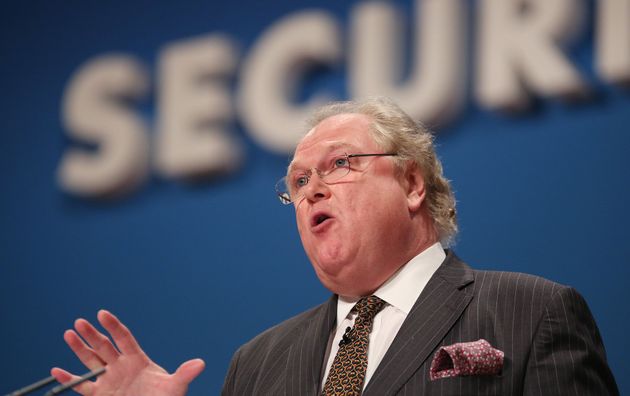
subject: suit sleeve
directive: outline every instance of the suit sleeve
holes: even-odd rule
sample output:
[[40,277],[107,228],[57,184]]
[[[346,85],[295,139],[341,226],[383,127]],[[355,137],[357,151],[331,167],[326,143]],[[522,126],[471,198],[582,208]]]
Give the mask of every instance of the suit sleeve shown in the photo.
[[524,394],[529,395],[619,395],[614,378],[607,363],[603,342],[591,313],[585,301],[579,293],[572,288],[564,287],[554,293],[538,325],[528,363],[524,386]]
[[240,352],[240,348],[234,355],[231,361],[228,371],[226,375],[221,393],[222,396],[236,395],[236,388],[235,384],[236,380],[236,374]]

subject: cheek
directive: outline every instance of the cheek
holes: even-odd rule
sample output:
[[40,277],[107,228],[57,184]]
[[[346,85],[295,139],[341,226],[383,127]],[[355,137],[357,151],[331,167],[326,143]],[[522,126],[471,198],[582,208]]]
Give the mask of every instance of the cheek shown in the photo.
[[393,186],[389,189],[383,189],[376,191],[372,191],[356,208],[357,210],[356,215],[357,231],[369,235],[372,240],[375,237],[385,238],[389,235],[395,234],[395,231],[402,226],[405,221],[409,219],[409,212],[407,206],[407,202],[404,195],[400,193],[396,186]]
[[302,234],[302,231],[306,231],[308,228],[308,216],[306,215],[306,211],[300,206],[299,206],[295,208],[295,214],[296,224],[299,232]]
[[296,223],[298,232],[303,246],[307,253],[317,246],[316,239],[312,233],[310,229],[310,219],[305,213],[298,210],[296,213]]

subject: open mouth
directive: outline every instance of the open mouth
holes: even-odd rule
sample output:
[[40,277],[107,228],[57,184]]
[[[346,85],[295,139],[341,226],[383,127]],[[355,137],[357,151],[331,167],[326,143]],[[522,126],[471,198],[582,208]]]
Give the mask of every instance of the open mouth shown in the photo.
[[313,227],[318,226],[326,221],[332,217],[325,213],[316,213],[312,218],[311,220],[311,224]]

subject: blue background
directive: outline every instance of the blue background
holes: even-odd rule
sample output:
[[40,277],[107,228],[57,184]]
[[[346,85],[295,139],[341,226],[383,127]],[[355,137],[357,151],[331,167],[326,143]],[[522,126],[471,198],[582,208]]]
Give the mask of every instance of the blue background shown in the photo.
[[[103,202],[75,198],[60,191],[54,176],[63,153],[72,143],[66,138],[60,115],[61,97],[73,73],[88,59],[109,52],[123,52],[140,58],[152,72],[154,90],[157,54],[167,43],[213,32],[227,33],[240,43],[243,57],[264,30],[286,14],[312,6],[333,12],[346,33],[353,2],[325,1],[234,2],[98,1],[69,0],[60,2],[30,0],[3,5],[0,15],[0,190],[0,394],[45,376],[54,364],[76,372],[86,371],[62,341],[62,334],[78,316],[93,320],[99,307],[112,310],[130,327],[151,357],[171,372],[185,359],[201,356],[209,367],[189,388],[192,395],[218,394],[231,356],[237,347],[264,329],[326,299],[329,293],[319,284],[302,249],[290,207],[281,207],[273,193],[274,181],[282,175],[288,156],[274,154],[257,145],[238,123],[230,129],[245,143],[245,164],[233,175],[191,186],[155,175],[133,195],[117,201]],[[589,2],[588,27],[567,55],[592,87],[593,96],[585,102],[569,105],[539,97],[532,110],[519,116],[504,116],[480,108],[470,93],[464,110],[455,122],[438,129],[438,150],[457,195],[461,230],[455,251],[474,267],[534,273],[577,288],[587,299],[600,328],[621,393],[630,393],[629,364],[624,355],[629,349],[628,237],[630,92],[604,83],[593,69],[593,3]],[[338,99],[346,99],[345,69],[322,73],[306,92],[325,90]],[[154,123],[154,92],[141,107],[147,122]],[[397,6],[409,11],[411,1],[397,1]],[[470,64],[474,62],[475,48],[471,39]],[[474,11],[469,22],[475,26]]]

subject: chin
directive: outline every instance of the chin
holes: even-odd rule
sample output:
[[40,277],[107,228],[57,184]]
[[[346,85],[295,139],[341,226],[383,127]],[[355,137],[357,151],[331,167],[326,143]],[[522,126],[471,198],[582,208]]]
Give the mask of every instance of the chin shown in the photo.
[[369,293],[369,287],[362,285],[363,281],[361,276],[357,273],[356,269],[348,268],[347,264],[336,262],[323,263],[319,262],[314,264],[315,271],[318,278],[324,287],[334,293],[340,295],[351,297],[351,296],[358,297]]
[[336,294],[348,297],[360,297],[372,294],[386,279],[377,278],[375,273],[371,272],[362,266],[358,266],[354,263],[336,261],[334,262],[313,262],[314,267],[317,277],[325,288]]
[[332,281],[329,279],[324,280],[320,276],[320,280],[325,287],[330,291],[335,294],[340,295],[346,297],[360,297],[370,295],[376,288],[368,288],[357,287],[359,286],[358,282],[354,279],[346,280],[340,280]]
[[347,267],[351,261],[348,254],[342,248],[341,244],[327,244],[318,248],[311,261],[318,267],[320,271],[332,277],[339,276],[343,269]]
[[332,279],[323,275],[318,274],[318,278],[324,287],[331,292],[338,295],[347,296],[355,296],[351,289],[346,283],[341,280],[337,279]]
[[312,262],[317,274],[320,279],[326,286],[326,282],[324,282],[324,279],[334,279],[339,278],[344,267],[343,263],[333,260],[324,260],[320,259]]

